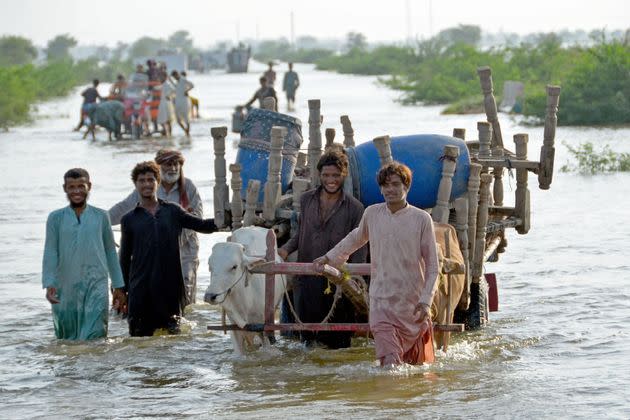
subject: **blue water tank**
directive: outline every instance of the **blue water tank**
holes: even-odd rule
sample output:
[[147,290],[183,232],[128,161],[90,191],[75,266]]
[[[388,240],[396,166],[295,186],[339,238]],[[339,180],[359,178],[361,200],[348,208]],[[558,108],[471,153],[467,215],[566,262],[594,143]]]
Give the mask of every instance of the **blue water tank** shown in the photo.
[[271,111],[257,108],[253,108],[249,111],[241,130],[241,138],[238,144],[236,163],[241,164],[241,176],[243,183],[242,196],[245,200],[248,181],[251,179],[260,180],[261,186],[258,203],[262,203],[264,195],[264,185],[267,179],[269,155],[271,142],[270,133],[273,126],[287,127],[287,135],[284,143],[281,176],[282,193],[286,192],[288,185],[292,179],[299,149],[303,141],[301,127],[301,121],[297,118]]
[[[428,134],[430,135],[413,135],[392,137],[390,145],[393,159],[406,165],[413,171],[413,181],[407,198],[408,202],[417,207],[424,208],[430,208],[435,206],[443,165],[444,146],[449,145],[457,146],[460,151],[453,180],[451,196],[452,200],[466,193],[469,174],[470,160],[469,154],[466,144],[460,139],[448,136]],[[354,196],[366,206],[384,201],[376,180],[377,173],[380,168],[380,162],[376,146],[371,141],[346,149],[349,159]]]

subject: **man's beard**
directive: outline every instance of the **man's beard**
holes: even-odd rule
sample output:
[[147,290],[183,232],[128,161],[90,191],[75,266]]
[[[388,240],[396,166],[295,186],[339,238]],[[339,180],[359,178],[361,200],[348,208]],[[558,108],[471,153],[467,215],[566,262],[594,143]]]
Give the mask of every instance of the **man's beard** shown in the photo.
[[180,176],[180,172],[178,170],[176,174],[172,174],[172,175],[163,171],[161,171],[161,179],[167,183],[169,184],[173,184],[177,182],[179,180]]
[[70,204],[71,208],[77,209],[75,208],[81,208],[85,206],[89,197],[89,193],[85,196],[84,200],[79,203],[76,203],[72,201],[69,195],[67,195],[67,198]]

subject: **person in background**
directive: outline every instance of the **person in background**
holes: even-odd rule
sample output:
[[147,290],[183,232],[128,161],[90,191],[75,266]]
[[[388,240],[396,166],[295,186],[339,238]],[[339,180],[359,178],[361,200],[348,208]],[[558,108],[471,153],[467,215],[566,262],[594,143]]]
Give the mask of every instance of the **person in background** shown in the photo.
[[[188,93],[188,97],[190,101],[190,118],[193,119],[199,119],[199,102],[198,98],[194,97],[189,94]],[[182,70],[181,75],[187,78],[187,74],[184,70],[183,72]]]
[[437,247],[432,219],[428,213],[409,204],[406,199],[412,180],[411,169],[397,161],[382,166],[376,178],[385,202],[367,207],[358,226],[331,250],[313,262],[319,271],[328,263],[338,267],[357,249],[369,242],[371,262],[370,303],[369,317],[370,329],[374,337],[376,356],[382,366],[392,366],[404,363],[415,364],[434,362],[434,354],[430,308],[437,285],[438,266]]
[[277,112],[278,104],[276,92],[274,88],[267,86],[265,77],[260,77],[259,82],[260,86],[249,101],[243,105],[243,108],[249,108],[257,99],[259,103],[259,107],[263,108],[262,107],[264,99],[268,97],[273,97],[276,101],[275,111]]
[[[316,165],[320,175],[320,186],[301,195],[300,206],[299,226],[296,234],[277,251],[284,260],[291,253],[297,250],[297,262],[310,262],[328,251],[358,225],[363,213],[363,205],[356,198],[344,193],[343,186],[345,178],[348,174],[348,159],[345,153],[335,150],[324,153]],[[317,276],[297,276],[294,281],[293,294],[294,307],[301,322],[310,323],[321,323],[335,304],[334,311],[329,322],[356,323],[354,307],[345,295],[335,303],[331,287],[325,277]],[[352,332],[315,332],[301,331],[301,340],[310,346],[315,340],[331,349],[350,347]],[[349,260],[354,263],[365,263],[367,249],[364,247],[354,252]]]
[[276,77],[276,73],[273,69],[273,65],[274,65],[273,61],[269,61],[268,64],[268,69],[264,72],[263,77],[265,77],[266,82],[266,86],[273,88],[275,84]]
[[176,92],[175,95],[175,108],[176,120],[185,133],[188,138],[190,136],[189,105],[188,92],[195,86],[178,72],[175,69],[170,75],[175,79],[174,83]]
[[123,310],[126,305],[123,276],[117,258],[114,239],[107,211],[87,205],[91,185],[89,173],[83,168],[72,168],[65,173],[63,188],[70,205],[51,212],[47,220],[42,272],[42,283],[46,291],[46,299],[51,303],[55,334],[58,339],[79,340],[87,340],[106,337],[108,329],[108,277],[110,277],[114,291],[114,301],[115,307]]
[[90,108],[96,104],[97,100],[102,100],[97,88],[100,83],[98,79],[94,79],[91,87],[84,90],[81,94],[83,98],[83,104],[82,102],[80,121],[78,125],[73,131],[78,131],[86,124],[85,119],[87,115]]
[[121,221],[120,265],[128,294],[128,315],[129,331],[131,336],[152,336],[157,329],[166,329],[168,333],[174,334],[179,332],[180,321],[186,301],[186,291],[182,274],[180,254],[180,239],[183,228],[205,233],[217,232],[217,228],[213,219],[202,219],[185,210],[178,204],[158,199],[157,190],[160,183],[160,168],[154,161],[137,163],[130,176],[141,199],[135,208],[124,216]]
[[175,93],[175,88],[168,79],[168,75],[165,73],[160,73],[161,81],[159,88],[161,90],[159,108],[158,106],[157,124],[161,125],[163,132],[166,137],[170,138],[172,134],[172,123],[174,119],[173,100]]
[[118,74],[116,81],[111,85],[109,93],[108,100],[112,100],[123,101],[124,99],[125,91],[127,84],[125,78],[122,74]]
[[[198,190],[193,182],[183,174],[184,156],[177,150],[161,149],[156,153],[155,162],[159,165],[160,181],[157,190],[157,197],[162,200],[177,203],[189,213],[200,218],[203,216],[203,205]],[[185,305],[194,303],[196,295],[199,245],[197,234],[193,230],[183,229],[179,239],[179,251],[182,273],[185,289]],[[140,192],[134,189],[126,198],[109,209],[109,215],[113,225],[119,224],[123,216],[135,208],[141,200]]]
[[290,111],[294,110],[295,99],[295,95],[296,91],[300,84],[299,78],[297,73],[293,69],[293,63],[289,62],[288,65],[289,71],[284,74],[283,81],[283,90],[285,91],[287,100],[287,110]]

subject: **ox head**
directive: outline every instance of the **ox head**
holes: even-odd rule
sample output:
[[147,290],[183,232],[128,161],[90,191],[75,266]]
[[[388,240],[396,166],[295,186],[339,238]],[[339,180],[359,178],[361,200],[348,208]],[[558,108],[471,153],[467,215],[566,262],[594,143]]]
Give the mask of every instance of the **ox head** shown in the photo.
[[211,304],[222,304],[231,292],[247,287],[248,268],[255,263],[261,261],[261,257],[254,257],[246,255],[244,246],[240,243],[228,242],[223,242],[214,245],[208,261],[211,278],[210,284],[205,292],[204,301]]

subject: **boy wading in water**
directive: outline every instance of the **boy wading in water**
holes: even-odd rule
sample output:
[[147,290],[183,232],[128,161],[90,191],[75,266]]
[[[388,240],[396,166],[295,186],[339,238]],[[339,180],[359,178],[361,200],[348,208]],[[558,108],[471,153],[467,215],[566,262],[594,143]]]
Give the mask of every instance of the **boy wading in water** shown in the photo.
[[391,162],[378,171],[377,180],[385,202],[369,206],[365,211],[359,225],[331,250],[313,262],[320,271],[326,263],[339,267],[346,261],[349,255],[369,241],[371,260],[370,307],[369,321],[375,344],[377,358],[383,367],[404,363],[417,364],[434,362],[430,307],[437,285],[438,263],[436,242],[432,220],[428,213],[409,204],[406,199],[412,180],[412,173],[408,167],[398,162]]

